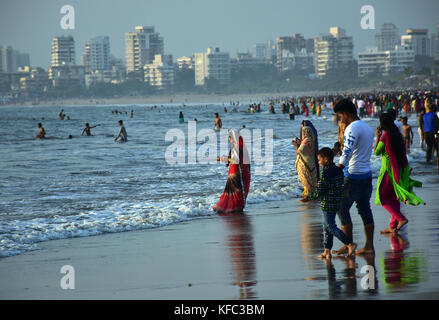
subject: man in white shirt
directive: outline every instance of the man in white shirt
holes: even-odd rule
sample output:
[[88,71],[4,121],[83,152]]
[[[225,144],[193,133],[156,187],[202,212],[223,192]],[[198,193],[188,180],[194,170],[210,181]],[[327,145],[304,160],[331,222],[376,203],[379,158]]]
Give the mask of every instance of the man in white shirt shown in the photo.
[[357,104],[360,116],[362,119],[365,115],[365,102],[364,100],[360,98],[357,102]]
[[[334,111],[342,122],[346,124],[347,126],[344,132],[344,146],[342,155],[340,158],[338,166],[344,170],[345,174],[345,179],[340,210],[338,214],[342,225],[342,230],[349,238],[353,239],[352,228],[352,221],[350,215],[350,209],[354,202],[356,202],[358,213],[361,217],[364,225],[365,235],[366,240],[364,248],[357,251],[357,254],[374,254],[373,236],[374,234],[374,222],[370,204],[370,200],[372,193],[372,177],[370,159],[373,150],[374,134],[369,125],[359,119],[355,105],[350,100],[344,99],[335,104]],[[338,250],[332,252],[339,255],[347,252],[347,247],[344,246]]]

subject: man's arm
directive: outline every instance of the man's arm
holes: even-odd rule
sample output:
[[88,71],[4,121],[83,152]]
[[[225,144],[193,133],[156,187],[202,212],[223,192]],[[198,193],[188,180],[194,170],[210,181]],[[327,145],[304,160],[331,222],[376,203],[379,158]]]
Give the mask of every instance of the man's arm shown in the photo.
[[122,131],[122,128],[121,128],[118,134],[115,139],[116,142],[117,140],[121,135]]
[[357,138],[352,131],[351,128],[346,128],[344,134],[344,140],[342,156],[340,158],[338,166],[342,169],[346,167],[350,160],[353,154],[353,151],[357,143]]

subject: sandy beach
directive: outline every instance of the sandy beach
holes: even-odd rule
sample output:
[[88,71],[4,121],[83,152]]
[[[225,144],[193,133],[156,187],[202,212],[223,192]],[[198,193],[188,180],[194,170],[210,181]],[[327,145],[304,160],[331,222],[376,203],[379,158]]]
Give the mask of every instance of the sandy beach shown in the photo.
[[[277,201],[254,206],[243,215],[221,216],[214,215],[155,229],[59,240],[40,243],[40,250],[0,259],[0,299],[187,299],[191,300],[226,299],[439,299],[439,250],[437,234],[439,223],[437,212],[438,203],[439,179],[437,173],[424,178],[424,187],[417,193],[425,199],[427,205],[422,207],[403,207],[410,222],[403,232],[404,250],[392,250],[390,238],[378,233],[389,223],[389,214],[382,208],[372,204],[375,222],[375,257],[334,258],[330,266],[316,257],[322,251],[321,214],[318,202],[302,204],[297,200]],[[75,271],[75,289],[61,289],[60,282],[63,276],[60,272],[63,265],[72,265]],[[360,271],[364,265],[373,265],[376,269],[376,289],[363,288],[360,280],[365,276]],[[364,242],[362,223],[355,210],[351,209],[354,226],[354,240],[361,246]],[[334,250],[341,244],[335,239]]]
[[[164,104],[209,104],[216,103],[228,105],[231,102],[259,102],[265,99],[279,97],[315,96],[336,95],[340,93],[346,94],[358,92],[372,92],[376,88],[359,88],[354,90],[334,91],[306,91],[284,92],[251,93],[231,94],[199,94],[193,93],[160,94],[149,96],[130,96],[107,98],[71,98],[40,101],[39,105],[68,106],[101,105],[118,105],[155,104],[159,105]],[[3,106],[14,106],[14,104],[6,104]],[[20,101],[17,105],[24,105]],[[28,105],[34,103],[28,101]]]

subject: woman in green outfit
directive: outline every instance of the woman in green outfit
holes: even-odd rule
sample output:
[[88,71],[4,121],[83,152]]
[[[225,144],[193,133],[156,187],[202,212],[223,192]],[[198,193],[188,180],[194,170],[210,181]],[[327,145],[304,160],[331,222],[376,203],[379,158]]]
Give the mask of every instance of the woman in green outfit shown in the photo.
[[383,233],[391,233],[396,234],[404,225],[408,223],[408,219],[400,212],[400,201],[413,205],[425,204],[423,200],[414,194],[412,190],[413,186],[421,187],[423,183],[410,179],[411,168],[408,163],[402,136],[397,128],[391,115],[384,112],[380,117],[380,124],[376,130],[377,138],[375,148],[375,155],[382,155],[382,162],[379,176],[375,202],[378,205],[382,205],[391,215],[391,220],[388,228],[380,232]]

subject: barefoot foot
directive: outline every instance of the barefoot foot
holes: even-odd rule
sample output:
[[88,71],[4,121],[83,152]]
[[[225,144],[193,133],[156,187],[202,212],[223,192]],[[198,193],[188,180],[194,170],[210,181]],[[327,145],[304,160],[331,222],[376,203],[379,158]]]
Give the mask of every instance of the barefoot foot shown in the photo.
[[381,231],[380,230],[380,234],[383,234],[394,233],[394,230],[396,230],[391,228],[387,228],[385,229]]
[[367,248],[365,247],[359,250],[354,254],[358,255],[371,255],[375,254],[375,250],[372,248]]
[[333,250],[332,252],[333,254],[342,255],[348,253],[348,247],[345,245],[343,246],[339,249],[337,250]]
[[347,256],[350,257],[354,254],[357,247],[357,244],[355,243],[350,243],[348,246],[348,252]]
[[331,259],[330,249],[329,251],[329,249],[325,249],[325,250],[322,254],[318,256],[318,258],[323,259]]
[[399,221],[397,226],[396,231],[397,232],[405,225],[408,223],[408,220],[407,219]]

